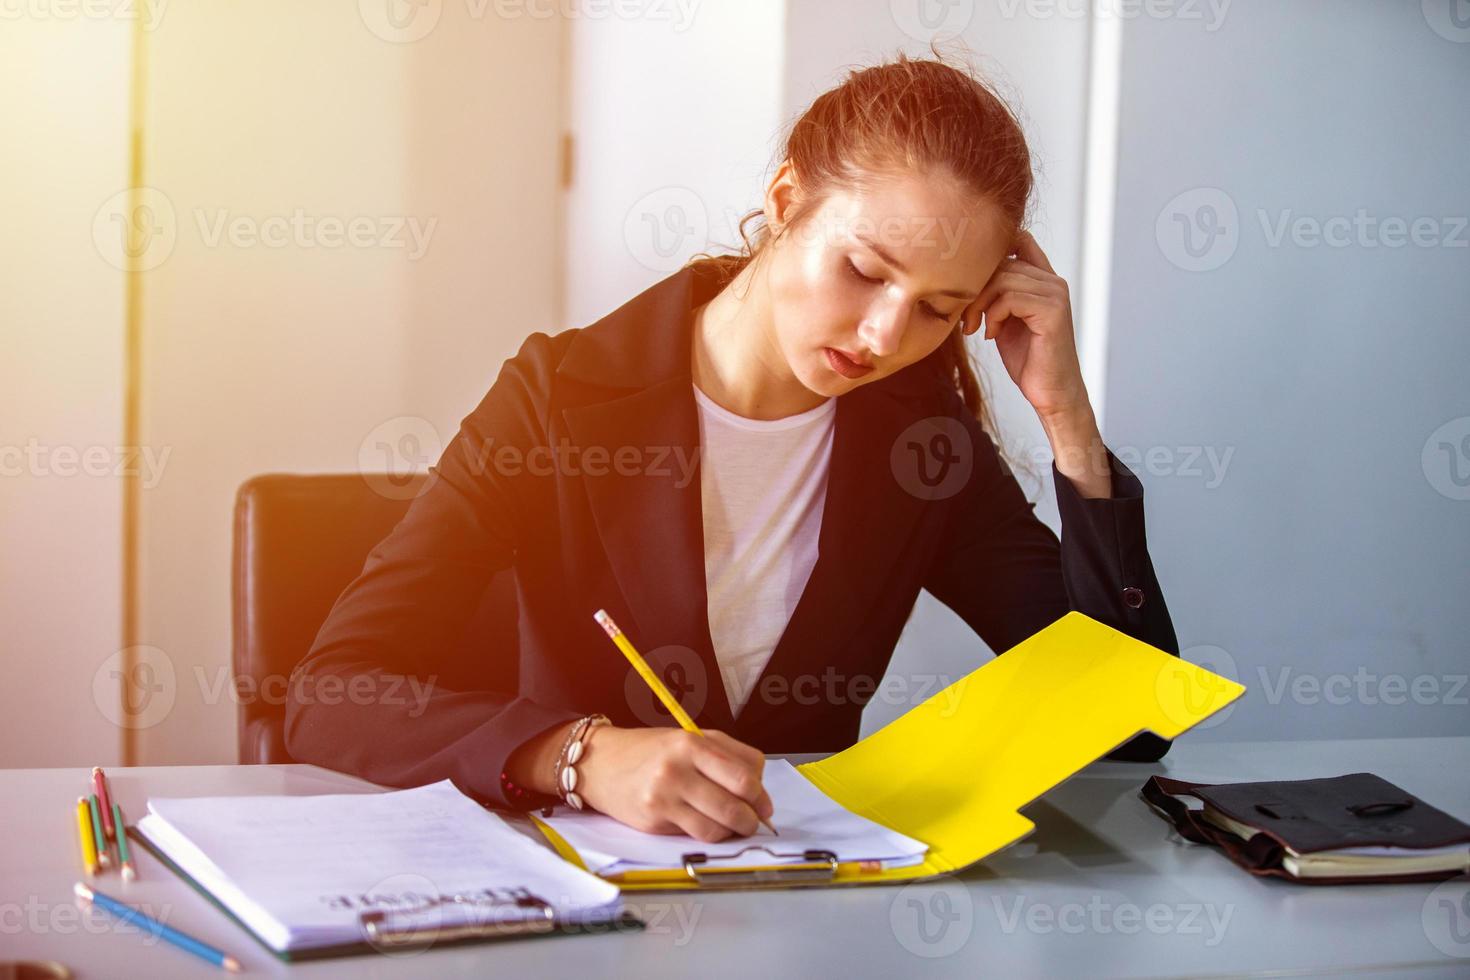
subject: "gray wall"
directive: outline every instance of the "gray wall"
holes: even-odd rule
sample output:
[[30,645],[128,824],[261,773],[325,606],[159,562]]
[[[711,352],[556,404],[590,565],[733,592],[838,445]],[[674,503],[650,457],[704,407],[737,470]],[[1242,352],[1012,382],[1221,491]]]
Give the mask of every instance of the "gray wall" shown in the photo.
[[[1470,111],[1470,17],[1457,27],[1445,2],[1236,2],[1214,32],[1178,18],[1134,19],[1125,26],[1105,437],[1111,446],[1155,452],[1136,467],[1146,487],[1151,549],[1187,658],[1246,683],[1246,696],[1191,737],[1222,739],[1470,734],[1470,572],[1470,246]],[[1420,220],[1418,244],[1396,227],[1346,226],[1347,245],[1330,245],[1298,219],[1354,218],[1361,208],[1375,219]],[[1213,468],[1188,447],[1202,447],[1228,463]],[[1212,206],[1222,232],[1205,242]]]

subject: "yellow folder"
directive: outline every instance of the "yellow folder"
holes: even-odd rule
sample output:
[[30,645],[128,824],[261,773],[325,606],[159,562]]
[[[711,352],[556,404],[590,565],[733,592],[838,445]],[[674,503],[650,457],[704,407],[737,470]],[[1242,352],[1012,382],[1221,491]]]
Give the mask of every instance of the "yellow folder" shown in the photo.
[[[718,867],[718,856],[740,850],[738,838],[713,846],[680,869],[625,872],[607,878],[627,890],[670,890],[707,887],[792,887],[918,880],[963,869],[1025,837],[1035,827],[1019,810],[1052,788],[1145,730],[1172,740],[1244,694],[1245,687],[1142,642],[1078,612],[1071,612],[847,749],[796,769],[829,797],[854,813],[929,845],[922,864],[884,869],[872,862],[840,863],[824,852],[795,856],[789,861],[760,867]],[[585,869],[577,853],[544,822],[532,819],[562,857]]]

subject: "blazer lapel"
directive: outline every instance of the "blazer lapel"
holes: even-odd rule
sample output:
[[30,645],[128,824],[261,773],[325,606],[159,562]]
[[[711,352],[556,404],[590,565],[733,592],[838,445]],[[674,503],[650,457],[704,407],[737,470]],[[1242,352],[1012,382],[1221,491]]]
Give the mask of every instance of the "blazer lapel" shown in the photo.
[[615,462],[619,450],[636,450],[639,463],[633,476],[611,464],[602,475],[583,474],[589,504],[609,563],[622,594],[622,608],[611,595],[604,605],[699,725],[729,731],[734,724],[708,628],[697,414],[690,365],[693,309],[712,298],[728,279],[722,275],[686,268],[656,284],[578,336],[558,370],[558,374],[613,390],[612,397],[562,409],[567,431],[582,450],[599,446]]
[[[571,434],[580,447],[605,447],[613,457],[622,446],[638,448],[646,471],[631,476],[615,473],[583,477],[598,531],[631,619],[620,614],[610,596],[607,607],[651,665],[700,725],[729,731],[732,719],[708,628],[701,490],[698,468],[698,425],[690,381],[674,379],[611,402],[563,412]],[[688,653],[697,658],[697,670]]]

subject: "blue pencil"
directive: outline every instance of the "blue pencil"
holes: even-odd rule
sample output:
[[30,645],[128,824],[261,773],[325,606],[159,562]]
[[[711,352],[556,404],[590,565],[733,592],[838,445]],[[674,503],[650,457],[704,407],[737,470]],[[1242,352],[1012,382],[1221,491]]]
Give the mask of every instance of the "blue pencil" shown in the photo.
[[143,912],[93,889],[79,881],[74,887],[75,894],[84,901],[93,902],[102,907],[123,921],[138,925],[150,933],[213,964],[234,972],[240,972],[240,964],[232,957],[163,923],[148,916]]

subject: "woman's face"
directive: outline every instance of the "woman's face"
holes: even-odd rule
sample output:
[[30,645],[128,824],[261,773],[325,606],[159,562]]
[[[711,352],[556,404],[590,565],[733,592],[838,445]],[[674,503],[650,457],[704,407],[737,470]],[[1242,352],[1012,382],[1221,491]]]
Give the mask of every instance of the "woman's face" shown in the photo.
[[[818,395],[835,396],[892,374],[932,353],[957,326],[960,317],[1008,253],[1013,235],[997,207],[961,192],[952,182],[897,177],[865,192],[831,194],[798,226],[788,227],[785,238],[771,246],[769,278],[776,343],[799,382]],[[783,198],[780,173],[768,197],[767,215],[780,208]]]

